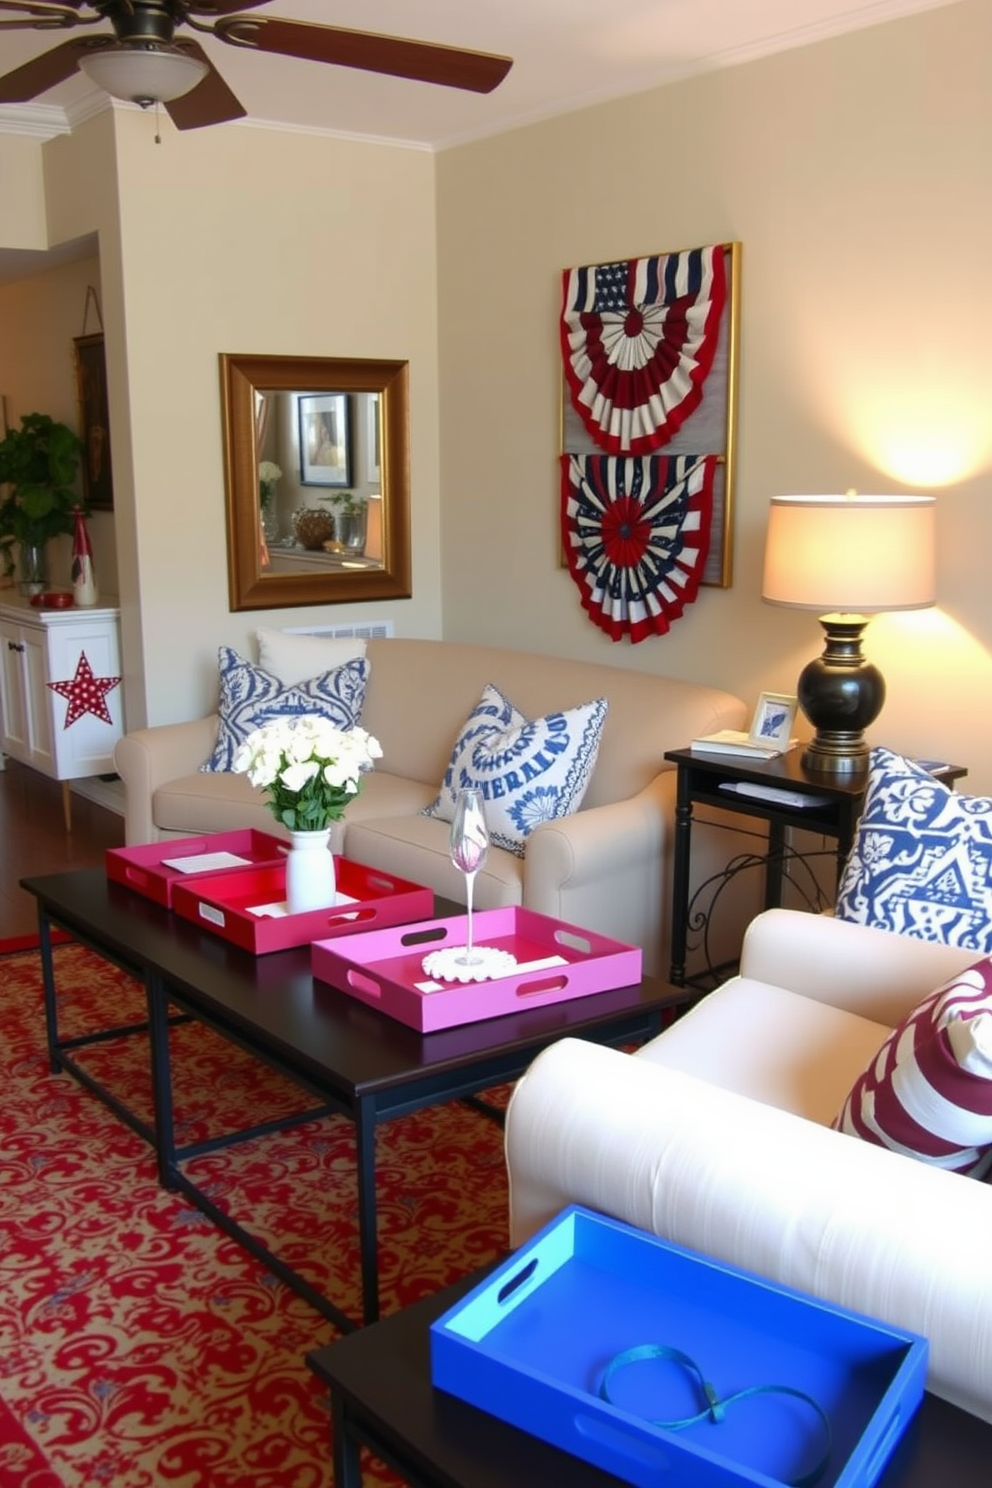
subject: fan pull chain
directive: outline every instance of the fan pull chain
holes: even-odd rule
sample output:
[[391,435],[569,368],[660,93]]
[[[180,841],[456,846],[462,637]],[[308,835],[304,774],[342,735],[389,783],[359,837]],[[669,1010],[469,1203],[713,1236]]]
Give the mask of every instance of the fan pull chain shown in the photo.
[[160,123],[160,102],[156,99],[154,105],[155,131],[154,140],[156,144],[161,144]]

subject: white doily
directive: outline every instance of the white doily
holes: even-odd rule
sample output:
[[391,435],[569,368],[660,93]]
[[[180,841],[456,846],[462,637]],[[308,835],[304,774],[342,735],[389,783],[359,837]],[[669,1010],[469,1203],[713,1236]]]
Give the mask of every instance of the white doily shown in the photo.
[[507,975],[517,964],[516,959],[511,953],[494,947],[473,947],[471,962],[465,962],[466,946],[454,946],[434,951],[423,957],[422,966],[425,973],[435,980],[466,983],[474,981],[482,981]]

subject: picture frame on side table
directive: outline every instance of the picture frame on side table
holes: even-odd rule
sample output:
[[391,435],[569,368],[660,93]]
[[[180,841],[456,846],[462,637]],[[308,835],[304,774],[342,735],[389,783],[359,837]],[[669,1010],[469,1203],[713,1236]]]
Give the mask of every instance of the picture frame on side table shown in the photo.
[[784,750],[788,748],[792,737],[792,731],[798,704],[797,696],[772,692],[761,692],[749,729],[749,742],[761,746],[777,745]]

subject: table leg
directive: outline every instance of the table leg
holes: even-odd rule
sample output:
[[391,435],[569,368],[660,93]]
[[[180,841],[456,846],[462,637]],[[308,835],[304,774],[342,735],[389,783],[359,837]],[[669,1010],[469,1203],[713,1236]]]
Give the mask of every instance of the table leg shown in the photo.
[[361,1276],[363,1302],[363,1320],[365,1324],[375,1322],[379,1315],[375,1159],[376,1125],[374,1103],[370,1098],[359,1099],[355,1117],[359,1236]]
[[154,1116],[154,1130],[159,1184],[168,1189],[176,1189],[175,1177],[176,1168],[174,1122],[169,1041],[168,1000],[163,980],[158,973],[150,971],[146,974],[145,985],[148,1012],[149,1040]]
[[677,801],[675,811],[671,932],[671,956],[669,978],[673,985],[684,987],[687,943],[689,902],[692,806],[682,779],[683,773],[680,769]]
[[768,849],[765,868],[765,885],[764,906],[765,910],[781,906],[783,875],[785,828],[779,823],[770,821],[768,833]]
[[54,1074],[60,1073],[63,1067],[59,1055],[58,1010],[54,976],[51,935],[51,924],[43,909],[39,906],[38,918],[39,926],[39,947],[42,969],[46,1029],[50,1071]]
[[336,1488],[362,1488],[362,1480],[359,1443],[352,1437],[348,1427],[349,1417],[346,1403],[337,1392],[332,1391],[332,1423],[333,1481]]

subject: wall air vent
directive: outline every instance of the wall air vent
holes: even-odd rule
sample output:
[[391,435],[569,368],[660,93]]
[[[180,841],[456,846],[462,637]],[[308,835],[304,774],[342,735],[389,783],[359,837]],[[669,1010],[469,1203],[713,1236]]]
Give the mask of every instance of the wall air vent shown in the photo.
[[287,634],[334,638],[352,638],[371,639],[390,638],[394,636],[394,623],[390,620],[381,620],[362,623],[321,625],[283,628]]

